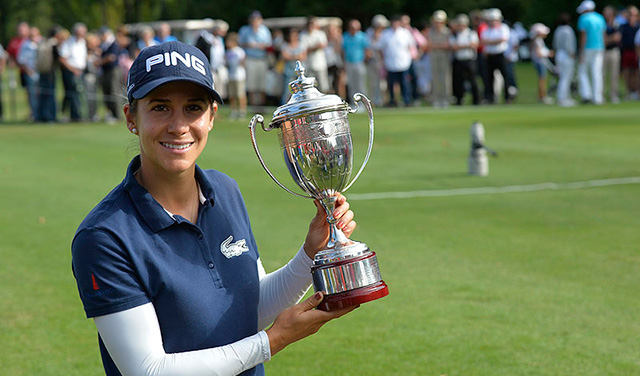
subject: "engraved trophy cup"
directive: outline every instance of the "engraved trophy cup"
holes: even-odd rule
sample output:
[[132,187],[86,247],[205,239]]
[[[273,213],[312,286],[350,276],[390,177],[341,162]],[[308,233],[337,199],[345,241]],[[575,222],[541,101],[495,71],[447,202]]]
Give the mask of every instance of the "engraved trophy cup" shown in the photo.
[[[370,101],[360,93],[354,94],[354,101],[362,103],[369,115],[369,145],[362,165],[354,177],[350,180],[353,162],[353,146],[347,114],[358,112],[338,96],[321,94],[316,88],[315,77],[304,77],[305,70],[299,60],[296,64],[297,79],[288,84],[292,95],[288,103],[277,108],[270,123],[265,127],[263,115],[254,115],[249,125],[253,147],[262,166],[270,177],[284,190],[296,196],[317,199],[326,211],[330,230],[330,239],[326,248],[316,254],[311,272],[315,291],[323,291],[325,296],[318,309],[332,310],[368,302],[388,295],[388,287],[381,277],[375,252],[371,251],[366,244],[348,239],[341,230],[335,227],[336,220],[333,215],[337,193],[346,191],[358,178],[368,161],[372,149],[374,129],[373,114]],[[266,165],[260,153],[255,136],[255,127],[259,122],[265,132],[278,129],[279,139],[286,166],[294,180],[305,194],[295,193],[279,182]]]

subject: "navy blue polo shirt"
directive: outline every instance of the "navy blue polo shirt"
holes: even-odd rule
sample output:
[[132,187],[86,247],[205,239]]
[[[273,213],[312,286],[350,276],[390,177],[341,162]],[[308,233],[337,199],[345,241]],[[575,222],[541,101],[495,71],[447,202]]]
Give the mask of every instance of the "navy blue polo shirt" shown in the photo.
[[[257,308],[259,297],[259,284],[257,262],[259,256],[244,203],[236,182],[222,172],[200,169],[197,165],[195,174],[206,202],[200,205],[197,223],[193,224],[179,215],[172,216],[138,183],[133,175],[140,167],[140,159],[137,155],[129,165],[125,179],[90,212],[78,229],[72,244],[72,266],[86,314],[89,318],[122,311],[151,302],[156,310],[161,330],[164,348],[167,353],[183,352],[226,345],[257,333]],[[100,350],[107,375],[120,375],[101,340]],[[264,375],[263,365],[259,365],[242,375]]]

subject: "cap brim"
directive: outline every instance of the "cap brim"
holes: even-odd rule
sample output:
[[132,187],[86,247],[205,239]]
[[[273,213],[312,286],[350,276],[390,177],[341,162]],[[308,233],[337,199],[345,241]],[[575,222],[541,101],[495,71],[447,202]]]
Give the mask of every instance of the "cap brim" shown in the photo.
[[145,97],[152,91],[162,85],[170,82],[183,81],[188,82],[192,82],[206,89],[212,96],[214,100],[220,104],[224,103],[219,93],[212,88],[204,85],[199,81],[185,77],[163,77],[146,83],[135,90],[132,94],[132,98],[136,99],[140,99]]

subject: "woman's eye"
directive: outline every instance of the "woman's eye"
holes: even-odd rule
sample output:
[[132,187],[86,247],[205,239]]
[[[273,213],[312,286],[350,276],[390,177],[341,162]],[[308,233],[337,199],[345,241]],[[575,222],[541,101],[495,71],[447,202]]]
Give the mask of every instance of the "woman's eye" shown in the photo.
[[164,105],[157,105],[152,108],[152,111],[163,111],[167,110],[167,107]]
[[202,110],[202,106],[197,104],[190,104],[192,105],[188,105],[187,108],[188,111],[200,111]]

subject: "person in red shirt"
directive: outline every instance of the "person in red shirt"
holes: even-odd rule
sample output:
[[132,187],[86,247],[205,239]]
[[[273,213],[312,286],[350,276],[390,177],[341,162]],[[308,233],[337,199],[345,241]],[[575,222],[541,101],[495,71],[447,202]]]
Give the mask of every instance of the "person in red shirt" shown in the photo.
[[[9,66],[12,67],[18,66],[17,59],[18,54],[21,48],[23,43],[28,40],[30,32],[30,28],[27,22],[20,22],[17,27],[17,31],[15,36],[10,40],[7,46],[7,52],[10,58],[9,61]],[[20,68],[21,84],[24,88],[26,84],[25,77],[26,73],[23,68]]]
[[484,47],[481,42],[481,35],[484,30],[488,28],[488,25],[484,19],[482,11],[478,10],[470,11],[470,16],[472,25],[472,29],[476,31],[480,40],[477,50],[477,57],[476,61],[477,67],[477,72],[480,76],[482,80],[484,89],[484,98],[489,98],[489,85],[492,85],[492,80],[489,80],[486,67],[486,58],[483,53]]

